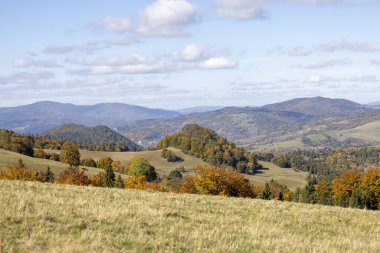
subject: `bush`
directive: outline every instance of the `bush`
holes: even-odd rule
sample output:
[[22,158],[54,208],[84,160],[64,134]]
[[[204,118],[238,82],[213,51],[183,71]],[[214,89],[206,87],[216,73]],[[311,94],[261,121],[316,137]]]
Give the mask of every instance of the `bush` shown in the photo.
[[39,148],[35,150],[33,155],[35,158],[48,159],[49,159],[49,154],[48,154],[41,148]]
[[97,187],[104,187],[105,181],[105,174],[104,172],[100,172],[90,177],[89,182],[90,180],[90,185]]
[[81,170],[77,167],[76,167],[71,166],[64,171],[63,171],[57,179],[56,182],[62,184],[82,185],[87,185],[89,184],[89,180],[87,176],[85,174],[83,170]]
[[180,188],[181,192],[185,192],[187,188],[190,193],[195,193],[217,195],[236,197],[253,197],[254,195],[252,188],[248,180],[245,179],[243,175],[239,173],[234,170],[228,168],[226,169],[213,166],[198,166],[196,169],[196,175],[192,180],[190,177],[186,177]]
[[76,166],[80,165],[80,155],[78,147],[74,144],[69,142],[65,142],[62,147],[61,153],[60,156],[60,161],[64,163],[68,164],[71,166]]
[[0,179],[11,180],[15,180],[32,181],[36,181],[38,177],[38,173],[29,169],[25,167],[21,167],[9,166],[5,169],[0,169]]
[[50,156],[50,158],[48,159],[55,161],[60,161],[60,156],[59,155],[55,153],[51,153]]
[[148,181],[152,181],[156,180],[158,176],[156,171],[154,167],[150,165],[149,161],[144,158],[140,157],[135,157],[129,162],[128,167],[128,172],[127,170],[128,175],[133,176],[144,176]]
[[82,159],[80,165],[88,167],[91,167],[96,168],[97,166],[96,162],[91,158],[84,158],[86,159]]
[[98,168],[105,169],[109,166],[112,166],[113,160],[108,156],[101,156],[99,160],[97,166],[98,164]]
[[126,179],[124,186],[126,187],[124,188],[135,189],[143,190],[147,189],[147,181],[145,176],[135,175],[133,176],[129,176],[127,180]]

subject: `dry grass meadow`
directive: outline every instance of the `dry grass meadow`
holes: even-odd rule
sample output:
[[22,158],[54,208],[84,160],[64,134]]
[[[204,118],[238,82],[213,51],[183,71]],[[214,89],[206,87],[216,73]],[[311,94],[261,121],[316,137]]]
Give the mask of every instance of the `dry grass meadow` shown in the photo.
[[35,182],[0,181],[0,232],[2,252],[380,252],[380,212],[339,208],[335,207],[258,200],[153,192],[44,184]]

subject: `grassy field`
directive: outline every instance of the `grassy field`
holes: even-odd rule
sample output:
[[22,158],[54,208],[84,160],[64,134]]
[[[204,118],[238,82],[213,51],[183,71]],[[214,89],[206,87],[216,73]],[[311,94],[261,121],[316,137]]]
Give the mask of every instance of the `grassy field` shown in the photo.
[[[68,167],[68,165],[58,162],[46,159],[35,158],[23,155],[2,149],[0,149],[0,168],[10,165],[17,165],[19,160],[22,159],[24,163],[27,167],[36,171],[45,171],[48,165],[50,166],[54,174],[58,175],[64,170]],[[81,166],[81,168],[85,168],[87,174],[92,175],[102,171],[99,169],[88,167]]]
[[[102,152],[81,150],[81,157],[86,158],[90,157],[96,160],[105,155],[110,156],[112,159],[121,161],[125,166],[129,160],[136,156],[142,156],[149,160],[161,176],[168,175],[170,171],[180,166],[184,166],[188,174],[194,173],[194,169],[197,165],[204,164],[203,160],[186,155],[179,150],[170,148],[174,152],[184,160],[183,162],[170,163],[160,157],[161,151],[126,152]],[[307,173],[301,172],[297,172],[291,169],[283,169],[271,163],[265,162],[259,162],[266,168],[253,175],[245,175],[252,183],[262,185],[266,182],[272,179],[276,180],[283,184],[287,185],[293,191],[295,188],[304,186],[306,182]],[[27,167],[38,171],[45,170],[47,166],[50,166],[55,175],[58,175],[69,166],[62,163],[44,159],[33,158],[16,153],[0,149],[0,168],[10,164],[17,165],[19,159],[22,159]],[[95,168],[86,167],[88,175],[97,174],[100,170]],[[54,152],[59,153],[59,151],[45,150],[48,152]]]
[[[122,165],[127,166],[128,162],[134,157],[139,156],[146,158],[156,169],[160,175],[167,175],[173,170],[181,166],[185,167],[188,172],[193,172],[194,168],[199,165],[204,164],[202,160],[185,154],[181,151],[177,149],[170,148],[177,156],[182,158],[184,160],[181,162],[174,162],[176,163],[167,162],[165,159],[161,158],[161,151],[152,151],[130,152],[110,152],[94,151],[80,150],[81,156],[83,158],[92,158],[96,160],[103,156],[109,156],[114,160],[121,161]],[[58,153],[60,151],[53,150],[44,150],[49,153],[53,152]]]
[[253,148],[253,151],[267,153],[275,152],[276,153],[287,152],[296,149],[301,149],[308,148],[302,143],[301,138],[296,138],[291,140],[273,143],[259,146]]
[[167,193],[44,184],[34,182],[0,181],[0,252],[7,252],[380,252],[380,212],[315,205],[299,204],[283,202]]
[[357,127],[352,129],[337,131],[333,132],[329,132],[330,134],[339,136],[357,138],[362,139],[368,141],[373,141],[380,142],[380,121],[375,121]]
[[264,168],[264,169],[259,171],[254,175],[245,175],[250,181],[251,183],[256,184],[263,185],[267,182],[273,179],[277,181],[282,184],[287,185],[291,190],[295,190],[298,187],[302,187],[306,185],[306,179],[309,173],[300,171],[296,171],[293,169],[285,169],[278,166],[272,163],[268,162],[260,161]]

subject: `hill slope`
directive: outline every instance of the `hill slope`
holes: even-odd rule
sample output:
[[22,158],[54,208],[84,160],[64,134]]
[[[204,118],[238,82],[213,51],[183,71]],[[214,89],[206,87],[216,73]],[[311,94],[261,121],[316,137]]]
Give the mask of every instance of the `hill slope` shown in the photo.
[[159,119],[131,122],[117,129],[121,132],[134,141],[140,141],[144,145],[153,145],[161,138],[166,135],[171,134],[179,130],[185,125],[191,123],[195,123],[214,130],[219,134],[228,139],[235,142],[239,145],[248,147],[293,139],[301,136],[308,132],[315,131],[319,131],[342,129],[349,128],[361,122],[367,122],[373,118],[379,117],[380,113],[375,113],[369,109],[353,102],[345,100],[330,99],[317,97],[291,100],[286,102],[255,108],[248,107],[244,108],[231,107],[211,112],[191,114],[170,119]]
[[154,109],[131,105],[116,103],[107,103],[92,105],[79,105],[50,102],[45,101],[23,106],[0,108],[0,128],[10,129],[20,132],[35,133],[39,133],[61,124],[73,123],[87,126],[106,125],[109,127],[115,127],[125,124],[130,121],[157,118],[168,118],[181,115],[177,112],[158,109]]
[[272,110],[279,111],[288,111],[302,113],[306,115],[311,115],[319,117],[345,116],[352,115],[355,113],[367,111],[366,107],[357,103],[348,100],[342,99],[332,99],[320,97],[314,97],[310,98],[298,98],[279,103],[266,105],[262,107]]
[[71,124],[61,125],[46,131],[41,134],[43,136],[48,137],[68,140],[82,145],[101,146],[101,145],[106,146],[113,143],[119,147],[117,151],[123,151],[138,150],[142,149],[138,145],[126,137],[115,131],[105,126],[87,127],[81,125]]
[[339,208],[335,207],[235,198],[214,197],[197,195],[179,194],[57,185],[32,182],[0,181],[0,235],[3,251],[34,252],[164,252],[375,252],[380,248],[378,237],[380,231],[380,212]]

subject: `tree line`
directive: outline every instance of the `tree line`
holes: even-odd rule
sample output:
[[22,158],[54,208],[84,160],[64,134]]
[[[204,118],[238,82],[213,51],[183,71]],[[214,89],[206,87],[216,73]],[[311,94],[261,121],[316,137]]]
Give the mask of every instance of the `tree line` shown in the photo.
[[[63,145],[68,140],[64,139],[46,137],[38,135],[22,134],[11,131],[10,130],[0,129],[0,148],[2,148],[14,152],[33,157],[34,155],[34,149],[44,149],[61,150]],[[104,142],[93,144],[94,143],[89,143],[73,142],[81,149],[96,151],[116,152],[120,152],[129,151],[130,149],[127,144],[123,142],[103,141]]]

